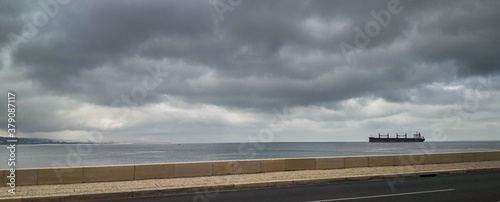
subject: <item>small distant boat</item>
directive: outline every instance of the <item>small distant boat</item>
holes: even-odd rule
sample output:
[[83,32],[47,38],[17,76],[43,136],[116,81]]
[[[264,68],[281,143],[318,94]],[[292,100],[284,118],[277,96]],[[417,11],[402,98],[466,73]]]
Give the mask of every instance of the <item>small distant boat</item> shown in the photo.
[[386,135],[381,135],[379,132],[378,137],[369,137],[369,142],[371,143],[390,142],[424,142],[425,140],[426,139],[422,136],[421,136],[420,132],[416,132],[413,136],[413,138],[408,138],[406,132],[405,135],[398,135],[400,134],[396,133],[396,138],[391,138],[389,137],[389,133]]

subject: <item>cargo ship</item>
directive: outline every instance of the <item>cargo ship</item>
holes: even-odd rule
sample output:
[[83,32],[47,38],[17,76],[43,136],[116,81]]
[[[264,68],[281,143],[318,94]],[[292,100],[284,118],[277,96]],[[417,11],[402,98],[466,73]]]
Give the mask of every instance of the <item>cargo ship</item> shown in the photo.
[[400,134],[396,133],[396,138],[393,138],[389,137],[389,133],[386,135],[381,135],[379,132],[378,137],[369,137],[369,142],[373,143],[386,142],[424,142],[425,140],[426,139],[422,136],[421,136],[420,132],[418,132],[413,135],[413,138],[408,138],[406,133],[403,135],[398,135]]

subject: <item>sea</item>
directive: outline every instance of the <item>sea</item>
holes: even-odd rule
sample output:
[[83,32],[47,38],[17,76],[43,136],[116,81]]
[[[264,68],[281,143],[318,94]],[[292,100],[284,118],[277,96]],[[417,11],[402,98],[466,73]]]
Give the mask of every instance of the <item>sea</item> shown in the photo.
[[[213,161],[226,160],[287,158],[302,157],[324,157],[347,156],[376,155],[409,154],[478,151],[485,151],[500,150],[500,141],[478,141],[476,142],[435,142],[413,143],[379,143],[357,142],[284,142],[262,143],[215,143],[193,144],[62,144],[16,145],[15,160],[17,169],[22,168],[65,167],[93,166],[110,165],[139,164],[178,162]],[[0,152],[0,170],[9,168],[7,164],[9,157],[9,152],[6,145],[1,145]]]

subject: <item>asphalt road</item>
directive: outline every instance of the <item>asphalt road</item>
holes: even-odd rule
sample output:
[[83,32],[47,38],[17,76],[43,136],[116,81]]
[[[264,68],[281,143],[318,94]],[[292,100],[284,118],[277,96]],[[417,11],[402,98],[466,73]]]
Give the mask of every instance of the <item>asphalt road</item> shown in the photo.
[[381,181],[346,183],[326,185],[282,188],[265,189],[241,191],[175,196],[152,198],[118,200],[121,201],[137,201],[200,202],[252,202],[257,201],[316,202],[341,201],[351,201],[355,202],[364,201],[416,201],[420,202],[437,201],[463,201],[500,202],[500,173],[488,173],[453,176],[424,177],[411,179],[393,179]]

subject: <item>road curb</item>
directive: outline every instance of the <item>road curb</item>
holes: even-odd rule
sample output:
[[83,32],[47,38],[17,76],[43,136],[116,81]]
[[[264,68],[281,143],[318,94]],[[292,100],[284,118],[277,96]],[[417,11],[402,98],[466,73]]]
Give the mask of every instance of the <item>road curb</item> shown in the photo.
[[407,173],[400,173],[385,175],[365,175],[361,176],[329,178],[313,179],[288,180],[272,181],[248,183],[231,184],[212,186],[184,187],[160,189],[143,190],[119,192],[97,193],[70,195],[44,196],[40,197],[34,197],[12,198],[0,199],[0,201],[25,202],[67,201],[109,200],[114,199],[141,198],[179,195],[194,194],[204,194],[218,192],[270,188],[291,187],[340,183],[347,182],[376,181],[407,178],[415,178],[427,176],[440,176],[459,175],[490,172],[500,172],[500,168],[481,168],[479,169],[466,169],[444,170]]

